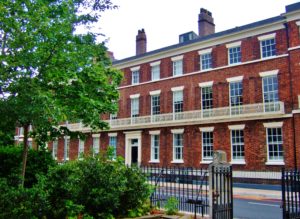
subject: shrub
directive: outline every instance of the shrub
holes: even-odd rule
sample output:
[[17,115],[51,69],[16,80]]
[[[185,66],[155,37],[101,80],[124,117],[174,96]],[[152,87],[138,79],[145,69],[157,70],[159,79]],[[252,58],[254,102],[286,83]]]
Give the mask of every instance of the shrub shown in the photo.
[[[22,157],[23,148],[18,146],[2,146],[0,149],[0,177],[6,178],[9,185],[16,186],[19,184],[20,180],[21,169]],[[47,173],[50,166],[54,166],[56,164],[52,157],[50,153],[44,150],[37,151],[35,150],[29,150],[26,170],[25,183],[25,187],[32,187],[37,181],[36,175],[43,175]]]
[[[71,211],[75,211],[79,209],[82,214],[97,218],[112,218],[120,215],[124,216],[133,211],[145,209],[144,205],[149,196],[149,188],[143,175],[138,168],[127,168],[121,158],[114,161],[107,160],[107,155],[100,155],[96,157],[87,157],[83,160],[73,161],[51,169],[47,177],[47,192],[49,195],[49,202],[51,206],[51,210],[47,213],[47,217],[52,218],[64,218],[69,215]],[[65,205],[68,204],[69,208]]]
[[166,210],[166,214],[169,215],[173,215],[178,213],[178,200],[174,197],[170,197],[167,201],[167,202],[164,207]]

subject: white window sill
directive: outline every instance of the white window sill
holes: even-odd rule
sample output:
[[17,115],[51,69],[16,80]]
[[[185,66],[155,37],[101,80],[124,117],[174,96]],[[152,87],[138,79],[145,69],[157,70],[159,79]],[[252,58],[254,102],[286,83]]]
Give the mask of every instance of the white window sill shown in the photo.
[[231,161],[230,164],[244,165],[247,163],[243,160],[238,160],[236,161]]
[[276,57],[277,55],[274,56],[262,57],[261,56],[261,60],[266,60],[271,59]]
[[284,161],[269,161],[264,164],[268,165],[285,165]]
[[201,164],[209,164],[213,162],[212,160],[204,160],[199,163]]
[[182,160],[174,160],[170,162],[176,164],[181,164],[185,162]]
[[228,66],[236,66],[242,64],[242,62],[239,62],[235,63],[228,63]]
[[159,163],[161,161],[157,160],[150,160],[149,163]]
[[202,73],[207,72],[213,70],[213,68],[208,68],[206,69],[201,69],[200,72]]

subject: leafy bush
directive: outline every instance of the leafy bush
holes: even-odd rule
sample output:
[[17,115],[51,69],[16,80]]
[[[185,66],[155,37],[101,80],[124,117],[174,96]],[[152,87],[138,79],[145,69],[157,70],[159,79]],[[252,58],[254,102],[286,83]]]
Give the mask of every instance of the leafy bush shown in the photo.
[[[50,207],[47,200],[47,195],[43,187],[35,186],[31,188],[14,187],[9,185],[6,179],[0,177],[0,218],[40,218]],[[42,183],[38,184],[42,186]]]
[[[113,218],[120,215],[124,216],[133,211],[145,212],[145,203],[149,196],[149,188],[145,178],[138,168],[129,168],[125,166],[123,160],[119,159],[115,161],[111,161],[107,159],[107,155],[100,155],[96,157],[87,157],[83,160],[73,161],[51,169],[47,177],[46,188],[49,195],[49,202],[51,206],[51,210],[47,214],[47,218],[64,218],[69,215],[72,211],[97,218]],[[69,205],[67,208],[67,202]]]
[[[6,178],[9,185],[16,186],[19,184],[20,180],[21,169],[22,157],[23,148],[18,146],[2,146],[0,149],[0,178]],[[51,153],[44,150],[37,151],[35,150],[29,150],[26,170],[25,183],[25,187],[32,187],[37,181],[36,175],[43,175],[47,173],[50,166],[54,166],[56,163],[52,158]]]
[[164,207],[166,210],[166,214],[169,215],[173,215],[178,213],[178,200],[174,197],[170,197],[167,201],[167,202]]

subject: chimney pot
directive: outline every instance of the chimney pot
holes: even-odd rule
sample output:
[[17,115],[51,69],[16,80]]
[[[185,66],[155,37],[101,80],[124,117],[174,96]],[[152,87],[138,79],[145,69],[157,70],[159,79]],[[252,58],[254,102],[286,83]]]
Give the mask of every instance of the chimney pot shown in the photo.
[[215,26],[213,17],[211,12],[203,8],[200,9],[200,13],[198,16],[198,25],[199,37],[201,37],[215,33]]
[[138,33],[136,37],[136,55],[140,55],[146,53],[147,51],[147,41],[146,34],[144,29],[140,29],[142,30],[138,30]]

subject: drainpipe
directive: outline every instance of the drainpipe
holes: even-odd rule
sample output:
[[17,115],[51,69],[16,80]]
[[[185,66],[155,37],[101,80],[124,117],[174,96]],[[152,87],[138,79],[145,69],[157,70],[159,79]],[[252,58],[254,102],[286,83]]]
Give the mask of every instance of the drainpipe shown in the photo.
[[[294,104],[293,90],[293,86],[291,72],[291,63],[290,52],[288,49],[288,69],[289,73],[290,91],[291,97],[292,111],[294,108]],[[296,147],[296,137],[295,122],[295,118],[293,114],[292,115],[292,122],[293,136],[293,140],[294,158],[294,168],[297,169],[297,164]],[[288,23],[284,23],[286,33],[287,43],[287,48],[290,48],[289,37],[289,32]]]

